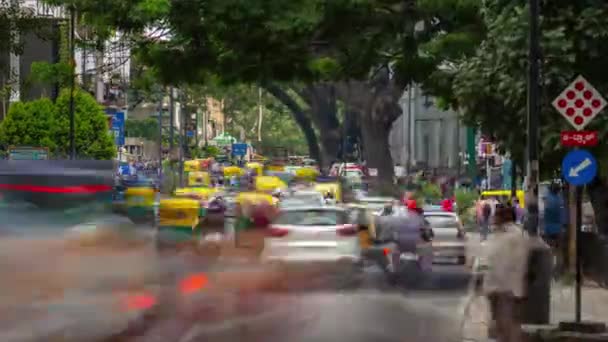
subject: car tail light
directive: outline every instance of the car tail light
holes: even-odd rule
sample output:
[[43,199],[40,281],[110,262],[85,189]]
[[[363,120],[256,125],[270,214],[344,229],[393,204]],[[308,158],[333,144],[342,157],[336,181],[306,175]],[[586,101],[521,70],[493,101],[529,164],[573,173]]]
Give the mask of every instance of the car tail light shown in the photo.
[[357,228],[355,225],[349,224],[351,225],[345,225],[337,229],[337,234],[341,236],[352,236],[357,234]]
[[268,229],[268,235],[272,237],[283,237],[289,234],[289,230],[283,227],[277,226],[270,226]]

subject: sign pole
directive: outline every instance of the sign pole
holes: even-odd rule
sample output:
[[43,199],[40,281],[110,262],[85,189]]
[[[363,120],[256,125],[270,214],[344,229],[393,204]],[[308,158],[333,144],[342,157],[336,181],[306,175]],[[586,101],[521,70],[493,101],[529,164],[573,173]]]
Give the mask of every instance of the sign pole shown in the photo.
[[581,286],[582,278],[581,241],[582,215],[582,198],[583,186],[576,186],[576,278],[575,301],[575,319],[577,323],[581,323]]

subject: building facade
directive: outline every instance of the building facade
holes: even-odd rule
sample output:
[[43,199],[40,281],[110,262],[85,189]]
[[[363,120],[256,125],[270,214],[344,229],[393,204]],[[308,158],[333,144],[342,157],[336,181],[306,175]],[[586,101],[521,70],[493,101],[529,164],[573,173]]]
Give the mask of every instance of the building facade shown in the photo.
[[63,9],[55,6],[50,6],[38,0],[22,0],[11,4],[19,6],[22,12],[38,21],[35,30],[28,32],[16,32],[14,36],[18,37],[18,43],[22,50],[18,54],[8,51],[0,51],[0,108],[0,121],[5,117],[11,102],[32,100],[42,97],[56,97],[59,89],[54,85],[40,84],[33,81],[31,74],[31,67],[33,62],[42,62],[55,63],[59,61],[60,43],[62,39],[69,39],[61,36],[60,24],[66,22],[67,18]]
[[438,107],[434,98],[425,95],[417,85],[410,90],[405,91],[400,101],[403,113],[393,124],[389,138],[392,157],[395,163],[404,166],[408,166],[412,169],[444,170],[456,173],[464,166],[467,139],[466,127],[460,124],[458,114],[451,110],[443,110]]

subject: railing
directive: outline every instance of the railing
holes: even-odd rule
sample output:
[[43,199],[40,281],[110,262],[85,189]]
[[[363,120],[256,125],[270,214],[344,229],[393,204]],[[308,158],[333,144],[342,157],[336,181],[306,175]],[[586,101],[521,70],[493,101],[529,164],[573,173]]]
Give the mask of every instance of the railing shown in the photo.
[[59,6],[55,6],[49,5],[39,0],[20,0],[20,7],[23,9],[29,9],[30,13],[36,17],[47,18],[52,18],[63,19],[67,18],[67,14],[64,8]]

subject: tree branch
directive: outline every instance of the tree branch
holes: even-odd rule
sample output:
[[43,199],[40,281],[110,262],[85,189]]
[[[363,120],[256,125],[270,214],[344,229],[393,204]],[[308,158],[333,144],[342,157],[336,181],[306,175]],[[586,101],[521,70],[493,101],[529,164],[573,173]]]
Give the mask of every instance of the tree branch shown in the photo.
[[321,155],[319,146],[315,132],[310,120],[303,109],[298,104],[288,93],[275,84],[266,82],[260,85],[290,110],[294,119],[302,131],[307,141],[311,158],[315,159],[320,161]]

